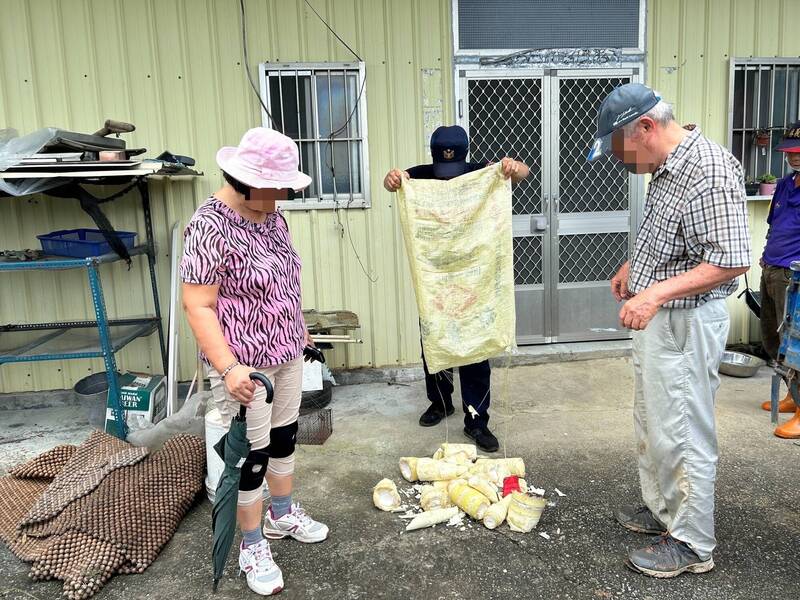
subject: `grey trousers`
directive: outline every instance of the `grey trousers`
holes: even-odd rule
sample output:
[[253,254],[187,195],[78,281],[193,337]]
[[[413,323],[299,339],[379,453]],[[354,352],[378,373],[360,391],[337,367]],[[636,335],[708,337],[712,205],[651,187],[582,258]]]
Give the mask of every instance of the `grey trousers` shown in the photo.
[[724,300],[713,300],[695,309],[660,309],[645,330],[633,333],[633,358],[635,381],[634,419],[642,497],[647,506],[675,538],[685,542],[704,560],[710,556],[716,544],[714,528],[714,494],[718,454],[714,409],[714,398],[720,382],[718,372],[729,329],[729,317]]

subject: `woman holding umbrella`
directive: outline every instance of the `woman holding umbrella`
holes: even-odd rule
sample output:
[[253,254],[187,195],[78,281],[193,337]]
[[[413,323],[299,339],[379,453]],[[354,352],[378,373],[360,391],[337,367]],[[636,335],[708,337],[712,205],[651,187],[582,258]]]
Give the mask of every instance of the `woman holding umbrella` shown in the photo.
[[[292,499],[295,442],[301,394],[303,348],[312,344],[301,313],[300,260],[293,247],[286,222],[274,205],[310,185],[312,179],[298,170],[298,148],[290,138],[268,128],[254,128],[245,133],[238,147],[223,147],[215,157],[227,183],[197,209],[186,229],[184,253],[180,268],[183,285],[183,305],[206,365],[214,398],[226,425],[238,414],[241,406],[247,407],[247,435],[251,448],[241,469],[238,499],[237,520],[242,532],[239,560],[240,569],[247,574],[248,587],[260,595],[271,595],[283,589],[282,573],[273,560],[267,538],[276,539],[289,536],[304,543],[325,541],[329,528],[311,518]],[[274,400],[268,404],[265,387],[255,384],[250,375],[258,370],[274,384]],[[266,475],[272,499],[262,526],[263,482]]]

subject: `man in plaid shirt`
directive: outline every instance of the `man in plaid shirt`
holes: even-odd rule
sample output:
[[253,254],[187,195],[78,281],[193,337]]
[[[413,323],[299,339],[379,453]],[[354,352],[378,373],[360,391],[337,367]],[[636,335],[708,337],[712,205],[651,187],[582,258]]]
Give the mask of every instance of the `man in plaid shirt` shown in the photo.
[[714,397],[719,384],[718,370],[730,326],[725,299],[737,289],[737,277],[748,270],[751,257],[743,174],[740,164],[727,150],[703,137],[698,128],[688,132],[675,122],[671,108],[650,89],[640,84],[626,84],[612,91],[599,108],[597,137],[588,157],[590,161],[610,153],[635,174],[652,173],[634,253],[610,282],[615,299],[625,302],[620,311],[621,324],[632,330],[635,383],[634,418],[643,506],[623,506],[614,512],[619,523],[633,531],[658,535],[649,545],[630,553],[626,564],[636,571],[659,578],[674,577],[683,572],[703,573],[714,568],[714,493],[718,455],[714,413]]

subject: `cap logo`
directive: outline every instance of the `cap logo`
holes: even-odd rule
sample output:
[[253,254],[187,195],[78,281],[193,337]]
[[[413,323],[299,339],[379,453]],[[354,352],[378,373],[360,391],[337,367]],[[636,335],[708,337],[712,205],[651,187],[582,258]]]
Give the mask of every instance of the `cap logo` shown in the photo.
[[794,128],[796,129],[792,129],[788,130],[785,136],[788,139],[800,139],[800,128]]
[[453,159],[455,155],[455,151],[451,149],[447,149],[443,151],[443,158],[446,160],[451,160]]
[[612,127],[616,128],[620,123],[632,114],[637,111],[637,107],[632,106],[627,109],[618,115],[612,124]]

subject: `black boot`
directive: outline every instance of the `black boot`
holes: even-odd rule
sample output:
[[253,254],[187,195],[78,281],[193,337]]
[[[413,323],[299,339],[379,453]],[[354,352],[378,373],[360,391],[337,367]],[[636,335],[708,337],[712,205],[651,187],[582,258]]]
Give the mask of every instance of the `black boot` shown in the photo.
[[[439,424],[444,417],[445,419],[445,411],[443,411],[442,404],[441,402],[432,402],[428,408],[421,416],[419,420],[419,424],[424,427],[430,427]],[[454,408],[451,402],[445,402],[446,416],[451,416],[454,412]]]
[[464,432],[467,437],[475,441],[476,445],[484,451],[487,452],[496,452],[499,448],[499,443],[497,439],[485,425],[484,427],[464,428]]

